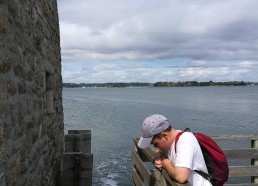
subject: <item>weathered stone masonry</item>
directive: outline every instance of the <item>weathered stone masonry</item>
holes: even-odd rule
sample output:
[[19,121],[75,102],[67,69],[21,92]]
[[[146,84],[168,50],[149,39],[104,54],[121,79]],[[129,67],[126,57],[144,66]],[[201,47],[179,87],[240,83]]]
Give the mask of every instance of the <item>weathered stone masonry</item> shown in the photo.
[[63,122],[61,64],[59,28],[58,21],[57,4],[56,0],[27,0],[23,1],[15,0],[0,0],[0,185],[6,186],[13,185],[42,185],[46,186],[57,185],[59,181],[61,157],[63,152]]

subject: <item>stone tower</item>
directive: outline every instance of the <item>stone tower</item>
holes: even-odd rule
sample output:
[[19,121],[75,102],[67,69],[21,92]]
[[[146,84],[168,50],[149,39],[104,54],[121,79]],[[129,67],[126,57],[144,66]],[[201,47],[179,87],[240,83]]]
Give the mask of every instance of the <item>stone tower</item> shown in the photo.
[[12,0],[0,0],[0,186],[19,185],[39,185],[46,186],[57,185],[59,181],[61,159],[63,151],[63,126],[62,87],[60,45],[59,24],[56,0],[28,0],[24,1]]

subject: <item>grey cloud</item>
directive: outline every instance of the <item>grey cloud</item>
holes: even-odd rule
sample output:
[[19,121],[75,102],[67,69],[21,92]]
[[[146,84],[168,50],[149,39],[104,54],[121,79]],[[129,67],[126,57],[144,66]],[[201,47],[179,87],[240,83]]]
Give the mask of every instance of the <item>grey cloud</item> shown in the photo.
[[257,15],[256,19],[241,19],[234,22],[228,24],[210,33],[209,36],[214,36],[221,40],[222,41],[241,41],[246,42],[251,41],[251,42],[256,38],[257,38],[256,41],[257,43],[258,35],[258,23],[257,19],[258,17]]
[[[252,76],[255,77],[254,73],[257,69],[258,53],[258,0],[252,0],[168,0],[160,1],[138,0],[93,0],[95,1],[83,0],[74,1],[68,0],[63,1],[59,1],[59,11],[61,35],[62,53],[63,63],[88,63],[96,61],[116,62],[123,61],[138,63],[149,61],[167,60],[177,58],[189,59],[189,61],[203,60],[207,64],[200,64],[172,65],[168,65],[166,69],[177,68],[178,71],[172,73],[171,77],[176,75],[186,79],[192,76],[181,76],[179,72],[180,68],[185,69],[189,69],[189,75],[193,67],[194,68],[202,67],[198,74],[213,75],[217,73],[212,73],[210,69],[220,68],[225,74],[230,73],[230,68],[237,69],[237,65],[242,61],[252,61],[257,62],[249,66],[241,67],[252,72]],[[130,79],[130,71],[120,70],[125,73],[123,77]],[[146,79],[151,77],[142,72],[141,78]],[[90,66],[87,72],[92,72]],[[117,72],[113,75],[122,75]],[[221,60],[224,64],[217,62]],[[167,75],[164,71],[164,77]]]

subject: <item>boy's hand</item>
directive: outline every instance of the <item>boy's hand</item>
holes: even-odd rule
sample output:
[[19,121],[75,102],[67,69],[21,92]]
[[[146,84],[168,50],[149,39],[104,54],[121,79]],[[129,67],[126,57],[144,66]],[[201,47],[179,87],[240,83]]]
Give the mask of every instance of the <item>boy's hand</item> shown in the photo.
[[161,171],[162,167],[162,160],[163,154],[157,147],[155,150],[155,160],[154,158],[153,163],[156,169],[160,171]]
[[162,166],[166,171],[167,167],[172,166],[172,163],[170,159],[166,157],[162,158]]
[[156,169],[160,171],[162,170],[162,157],[158,157],[154,159],[153,163]]

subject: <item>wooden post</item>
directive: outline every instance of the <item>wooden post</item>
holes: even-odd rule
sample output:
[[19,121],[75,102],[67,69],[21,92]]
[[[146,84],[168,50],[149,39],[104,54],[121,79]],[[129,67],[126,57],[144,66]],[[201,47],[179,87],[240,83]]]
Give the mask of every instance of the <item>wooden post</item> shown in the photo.
[[85,153],[91,153],[91,133],[83,133],[79,135],[79,143],[77,143],[79,151]]
[[[251,148],[254,148],[258,149],[258,140],[251,140]],[[258,169],[258,159],[251,159],[251,165],[253,166],[257,166]],[[253,177],[255,176],[251,177],[251,183],[258,183],[258,176]]]
[[77,138],[75,134],[66,134],[64,137],[64,152],[78,152],[76,148]]
[[93,156],[92,154],[84,153],[81,155],[80,164],[80,186],[88,186],[92,185],[92,176],[93,160]]
[[62,173],[62,186],[71,186],[69,185],[78,186],[88,186],[92,185],[92,178],[93,158],[93,154],[91,154],[91,131],[89,130],[70,130],[69,129],[68,134],[66,134],[64,138],[65,146],[63,155],[62,170],[61,175]]
[[70,130],[69,129],[68,134],[65,135],[65,152],[76,152],[91,153],[91,131],[89,130]]
[[63,157],[62,170],[61,174],[62,178],[62,186],[78,185],[78,178],[77,171],[75,170],[77,166],[76,165],[76,156],[80,156],[78,155],[82,153],[69,152],[65,152],[64,154],[63,152]]
[[74,186],[88,186],[92,185],[92,177],[93,159],[93,155],[80,152],[66,152],[63,154],[62,175],[62,186],[69,186],[73,185]]

